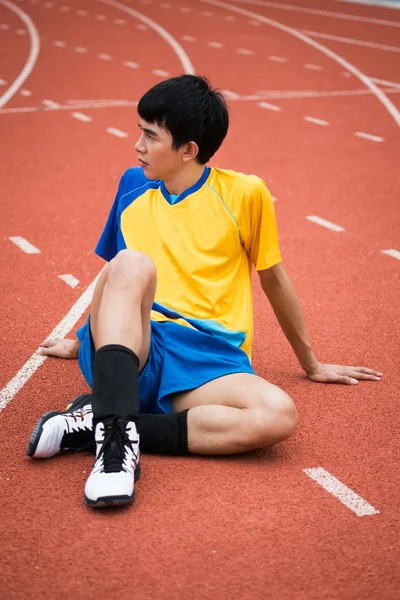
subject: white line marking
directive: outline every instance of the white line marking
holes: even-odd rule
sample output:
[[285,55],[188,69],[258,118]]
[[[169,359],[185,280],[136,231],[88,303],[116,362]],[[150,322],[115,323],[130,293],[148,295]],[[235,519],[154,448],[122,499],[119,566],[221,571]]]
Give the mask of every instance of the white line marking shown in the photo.
[[74,112],[70,115],[74,118],[83,122],[90,122],[93,120],[92,117],[89,116],[85,114],[78,112]]
[[79,280],[76,278],[71,274],[65,274],[63,275],[59,275],[58,277],[62,280],[68,285],[72,288],[74,288],[79,284]]
[[324,126],[328,126],[329,124],[330,123],[324,120],[315,118],[308,116],[304,116],[303,119],[308,122],[319,125]]
[[259,104],[258,102],[258,106],[262,108],[274,111],[280,111],[282,110],[281,107],[264,102],[260,102]]
[[257,21],[250,19],[248,22],[250,25],[258,27],[261,26],[261,23]]
[[332,35],[313,31],[305,30],[300,30],[304,33],[314,38],[326,39],[343,43],[365,47],[387,51],[396,52],[400,52],[400,47],[391,46],[382,44],[354,39],[346,37]]
[[24,238],[20,236],[11,236],[13,237],[9,237],[9,240],[15,244],[17,246],[24,252],[28,254],[39,254],[40,252],[41,251]]
[[340,19],[371,23],[388,26],[398,27],[400,26],[400,22],[359,16],[360,15],[353,15],[345,13],[341,13],[303,7],[275,2],[260,0],[232,0],[235,2],[239,2],[243,4],[250,4],[290,11],[321,15],[322,16]]
[[335,0],[333,1],[340,2],[352,3],[382,7],[389,8],[400,9],[400,5],[398,0]]
[[60,11],[65,12],[69,12],[71,11],[71,7],[67,6],[61,6],[60,9]]
[[0,0],[0,4],[4,5],[18,15],[25,24],[29,32],[31,44],[29,56],[21,72],[12,84],[0,98],[0,109],[4,106],[19,89],[32,71],[38,56],[40,47],[40,41],[38,33],[33,22],[30,17],[17,6],[7,0]]
[[127,21],[119,18],[115,19],[114,19],[113,23],[119,25],[124,25],[128,22]]
[[218,42],[212,42],[212,41],[207,43],[208,46],[214,48],[223,48],[223,44]]
[[123,62],[123,65],[130,68],[135,68],[135,69],[140,67],[141,66],[137,63],[130,61],[127,61]]
[[371,81],[376,82],[374,83],[380,84],[386,86],[392,87],[400,90],[400,83],[391,82],[389,81],[375,78],[371,78]]
[[78,47],[73,48],[75,49],[73,50],[78,53],[87,53],[88,51],[88,49],[87,48],[78,46]]
[[308,63],[304,65],[305,68],[309,70],[320,71],[324,70],[323,69],[321,66],[313,64]]
[[0,24],[0,30],[8,30],[10,29],[10,25],[6,24]]
[[17,35],[21,35],[22,36],[26,35],[27,31],[26,33],[26,30],[22,29],[17,29],[16,32]]
[[54,46],[62,48],[66,47],[66,42],[62,41],[54,41],[53,44]]
[[286,63],[287,61],[287,59],[286,58],[272,55],[268,57],[269,60],[273,62],[282,63]]
[[382,254],[383,252],[384,254],[400,260],[400,251],[393,249],[389,249],[385,250],[382,250]]
[[100,59],[105,61],[109,61],[112,60],[113,57],[110,55],[102,53],[100,53],[96,56]]
[[79,16],[87,16],[88,12],[87,10],[77,10],[76,13]]
[[128,133],[125,132],[115,128],[110,127],[105,130],[112,135],[113,135],[120,138],[124,138],[128,137]]
[[[40,355],[35,352],[17,373],[0,392],[0,411],[3,410],[19,391],[29,380],[36,371],[45,361],[48,357]],[[90,304],[92,299],[93,293],[98,276],[83,293],[65,316],[49,335],[48,338],[62,338],[70,332]]]
[[47,107],[52,108],[59,108],[60,106],[60,104],[50,100],[46,99],[44,99],[41,103]]
[[[369,95],[373,93],[369,89],[364,88],[365,89],[353,90],[341,90],[322,92],[312,90],[288,91],[258,91],[256,95],[241,96],[237,95],[234,99],[248,101],[255,101],[265,99],[280,99],[303,98],[308,98],[331,97]],[[386,92],[391,93],[400,93],[400,90],[392,89],[385,89]]]
[[384,140],[384,138],[366,133],[362,132],[355,132],[354,135],[360,138],[361,138],[376,142],[383,142]]
[[138,23],[140,24],[136,24],[135,28],[142,31],[146,31],[148,30],[148,26],[144,24]]
[[227,90],[222,90],[223,96],[224,94],[225,99],[230,100],[236,100],[241,98],[240,95],[234,92]]
[[196,41],[196,38],[192,36],[188,35],[183,35],[181,39],[185,41],[192,42]]
[[173,36],[166,30],[157,23],[139,12],[113,0],[98,0],[101,2],[119,9],[142,21],[158,33],[172,48],[180,61],[185,73],[190,74],[194,74],[195,70],[188,56],[183,48]]
[[158,69],[154,69],[153,71],[152,69],[152,73],[158,76],[164,77],[168,77],[170,74],[169,72],[162,70]]
[[3,86],[7,85],[7,81],[3,79],[0,79],[0,85]]
[[303,469],[303,472],[307,475],[351,510],[359,517],[370,515],[375,515],[381,513],[362,498],[345,485],[324,469],[321,467],[308,469]]
[[331,222],[317,216],[307,216],[306,219],[314,223],[336,232],[342,232],[346,230],[343,227],[336,225],[332,223]]
[[237,53],[242,55],[246,55],[251,56],[249,55],[254,55],[254,52],[251,50],[242,48],[238,48],[236,51]]
[[228,3],[217,0],[200,0],[201,2],[220,7],[257,20],[277,28],[299,39],[305,43],[315,48],[341,65],[362,81],[362,83],[372,91],[377,98],[385,107],[400,128],[400,112],[380,88],[379,88],[361,71],[342,57],[323,45],[293,28],[258,14],[241,8]]
[[74,106],[70,104],[54,106],[42,109],[36,106],[30,107],[24,107],[12,108],[0,110],[0,114],[7,113],[33,113],[41,110],[44,112],[51,112],[63,110],[70,111],[74,109],[96,108],[119,107],[131,107],[138,105],[138,101],[117,100],[115,101],[102,101],[95,101],[90,105],[84,101],[79,103]]
[[97,14],[95,17],[96,20],[102,21],[106,20],[106,16],[101,14]]
[[20,91],[20,95],[25,96],[23,97],[28,97],[32,95],[32,92],[26,89],[21,89]]

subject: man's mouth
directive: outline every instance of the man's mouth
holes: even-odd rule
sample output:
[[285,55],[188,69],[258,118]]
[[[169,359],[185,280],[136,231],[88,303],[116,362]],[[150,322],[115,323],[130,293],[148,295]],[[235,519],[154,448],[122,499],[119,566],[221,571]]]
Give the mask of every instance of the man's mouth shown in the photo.
[[139,165],[142,167],[148,166],[148,163],[147,163],[140,158],[138,158]]

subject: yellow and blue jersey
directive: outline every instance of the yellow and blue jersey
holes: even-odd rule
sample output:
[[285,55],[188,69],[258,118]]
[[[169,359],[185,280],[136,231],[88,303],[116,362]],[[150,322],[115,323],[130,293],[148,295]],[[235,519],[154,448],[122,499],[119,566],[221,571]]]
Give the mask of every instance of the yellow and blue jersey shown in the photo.
[[220,337],[243,350],[250,359],[253,334],[253,316],[251,274],[252,264],[258,271],[270,268],[281,261],[273,200],[264,182],[258,177],[222,169],[205,167],[202,177],[196,184],[177,197],[169,194],[163,182],[147,179],[139,166],[126,170],[120,182],[118,192],[105,227],[95,251],[108,262],[122,249],[133,249],[147,254],[154,262],[157,272],[157,289],[151,317],[152,321],[170,321]]

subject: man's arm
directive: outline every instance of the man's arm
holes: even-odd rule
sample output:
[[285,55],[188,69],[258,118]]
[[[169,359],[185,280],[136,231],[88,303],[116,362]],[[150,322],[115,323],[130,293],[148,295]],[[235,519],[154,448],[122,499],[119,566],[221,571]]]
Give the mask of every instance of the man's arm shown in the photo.
[[312,349],[299,299],[295,290],[281,263],[270,268],[259,272],[261,286],[269,301],[280,325],[307,376],[314,381],[351,384],[355,384],[360,379],[379,380],[381,373],[364,367],[355,367],[336,365],[328,365],[319,363]]
[[78,339],[73,340],[61,338],[51,338],[41,343],[38,350],[38,353],[45,356],[53,356],[58,358],[71,359],[78,359],[79,350],[81,343]]

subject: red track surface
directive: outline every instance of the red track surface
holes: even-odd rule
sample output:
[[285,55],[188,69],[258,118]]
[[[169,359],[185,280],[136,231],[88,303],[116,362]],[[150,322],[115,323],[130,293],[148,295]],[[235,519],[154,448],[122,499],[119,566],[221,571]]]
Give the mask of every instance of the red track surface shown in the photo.
[[[86,389],[76,362],[46,361],[0,413],[0,596],[6,600],[160,599],[339,599],[396,600],[400,593],[399,534],[399,262],[381,251],[400,248],[399,193],[399,126],[373,94],[263,100],[281,108],[280,112],[260,108],[256,99],[231,101],[232,125],[226,144],[212,163],[262,176],[278,200],[276,205],[284,263],[300,295],[316,353],[321,361],[368,365],[384,372],[383,381],[350,387],[318,385],[305,380],[255,280],[255,320],[254,364],[259,374],[286,390],[295,400],[301,416],[297,432],[287,443],[243,457],[174,459],[145,455],[135,506],[127,510],[94,512],[83,507],[83,488],[93,457],[75,454],[37,463],[25,457],[26,443],[39,414],[61,406]],[[73,119],[70,110],[9,112],[4,109],[41,105],[46,98],[63,105],[72,100],[119,99],[137,101],[146,89],[159,80],[153,68],[179,75],[183,68],[171,47],[153,29],[136,29],[139,20],[97,0],[70,0],[30,3],[24,0],[17,5],[31,17],[41,37],[40,55],[23,88],[33,92],[29,98],[16,93],[0,113],[3,145],[0,166],[2,184],[1,255],[2,262],[1,383],[5,387],[72,306],[102,267],[92,251],[113,199],[120,174],[135,161],[136,118],[133,106],[76,109],[94,118],[89,124]],[[251,25],[247,16],[199,1],[152,3],[122,0],[166,29],[184,47],[197,73],[208,75],[216,86],[244,96],[272,90],[354,91],[366,88],[355,76],[345,77],[343,66],[295,37],[267,24]],[[299,29],[400,47],[400,27],[247,4],[234,5]],[[0,94],[8,88],[22,69],[30,49],[30,36],[15,33],[26,26],[7,6],[0,6],[0,40]],[[398,52],[314,38],[370,77],[399,83]],[[360,518],[306,476],[302,469],[321,466],[378,509],[380,514]],[[328,1],[296,0],[297,6],[400,23],[400,11]],[[9,241],[9,236],[23,236],[40,249],[41,254],[27,255]],[[346,228],[339,234],[304,219],[314,214]],[[71,272],[81,283],[73,290],[56,276]],[[379,143],[353,136],[356,130],[385,138]],[[130,133],[126,139],[115,138],[105,128],[114,127]],[[303,120],[304,115],[330,122],[324,127]],[[400,108],[400,90],[386,94]],[[271,62],[270,55],[286,58],[286,63]],[[123,65],[124,60],[140,64],[136,70]],[[320,65],[321,71],[305,69],[304,64]],[[237,54],[237,48],[252,50],[252,55]],[[97,58],[99,52],[111,55],[110,61]],[[87,48],[86,54],[73,51],[76,46]],[[65,41],[66,47],[55,47],[53,41]],[[219,42],[223,48],[209,47],[208,42]]]

